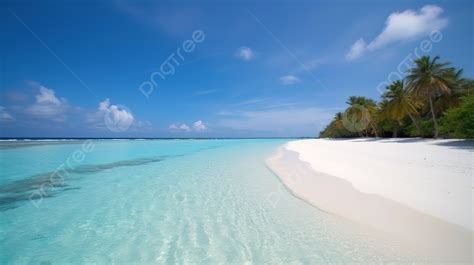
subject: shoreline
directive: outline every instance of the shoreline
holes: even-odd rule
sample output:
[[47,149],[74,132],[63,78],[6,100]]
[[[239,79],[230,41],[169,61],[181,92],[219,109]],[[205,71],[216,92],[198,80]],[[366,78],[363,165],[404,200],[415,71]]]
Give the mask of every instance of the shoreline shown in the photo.
[[[472,262],[472,229],[429,214],[406,203],[401,200],[395,200],[374,188],[377,192],[367,192],[360,189],[360,184],[348,178],[321,171],[315,170],[314,164],[317,160],[309,160],[307,150],[299,149],[302,145],[308,147],[308,142],[315,141],[329,141],[329,145],[331,140],[305,140],[289,142],[281,148],[266,161],[267,166],[279,177],[282,182],[291,192],[295,196],[322,210],[373,228],[385,234],[411,252],[415,251],[420,260],[426,260],[438,262]],[[345,163],[350,165],[350,161],[342,160],[339,164],[340,168]],[[358,165],[367,168],[371,165]],[[399,165],[395,161],[396,166],[403,167],[403,164]],[[347,171],[347,174],[354,174],[354,172]],[[398,188],[394,184],[393,189]],[[387,170],[397,170],[392,168]]]

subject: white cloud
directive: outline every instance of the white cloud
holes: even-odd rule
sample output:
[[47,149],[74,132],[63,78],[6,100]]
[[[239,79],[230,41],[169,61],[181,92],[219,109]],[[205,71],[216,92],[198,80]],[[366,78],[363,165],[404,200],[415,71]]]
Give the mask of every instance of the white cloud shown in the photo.
[[108,110],[110,106],[110,99],[108,98],[104,100],[100,102],[99,101],[98,111],[103,112]]
[[169,127],[170,130],[177,131],[182,131],[189,132],[191,130],[189,126],[183,123],[184,124],[171,124]]
[[86,116],[86,122],[93,124],[97,128],[107,128],[112,131],[119,132],[125,131],[136,122],[135,118],[132,113],[127,107],[120,105],[114,105],[110,103],[110,99],[108,98],[98,103],[98,107],[96,112]]
[[197,121],[193,123],[193,127],[195,131],[202,131],[207,129],[207,128],[204,123],[200,120]]
[[[127,107],[111,103],[110,99],[106,99],[98,103],[97,109],[86,111],[78,106],[72,105],[64,98],[57,95],[54,90],[35,82],[27,83],[38,91],[34,97],[33,103],[22,105],[16,105],[9,107],[8,113],[4,107],[0,106],[0,121],[15,120],[10,113],[18,114],[17,119],[23,123],[33,124],[37,127],[66,126],[72,127],[81,126],[97,129],[106,129],[116,132],[123,132],[129,129],[144,131],[152,128],[151,122],[145,121],[138,121]],[[47,123],[44,119],[59,122],[58,124]],[[29,117],[24,117],[26,113]],[[24,96],[19,99],[23,100]],[[17,101],[15,97],[14,101]]]
[[38,117],[51,119],[57,121],[64,121],[66,117],[66,113],[70,108],[69,104],[67,103],[66,99],[57,97],[54,91],[32,81],[30,84],[39,88],[39,93],[35,97],[35,103],[25,109],[27,113]]
[[55,96],[55,92],[51,89],[45,88],[47,87],[40,86],[40,92],[37,96],[36,94],[36,102],[39,103],[59,105],[61,104],[61,100],[59,99]]
[[414,39],[428,35],[433,31],[442,30],[448,23],[448,19],[440,17],[443,9],[435,5],[427,5],[422,7],[419,12],[409,9],[402,12],[397,12],[390,14],[386,21],[384,30],[372,41],[368,44],[362,39],[360,39],[353,44],[350,50],[346,55],[346,60],[353,60],[358,58],[368,51],[373,51],[381,48],[393,43],[413,40]]
[[297,77],[293,75],[285,75],[287,76],[283,76],[280,78],[280,82],[284,85],[291,85],[300,82],[301,80]]
[[4,107],[0,106],[0,122],[4,122],[13,121],[14,119],[5,109]]
[[198,120],[192,124],[192,128],[186,124],[184,123],[175,123],[168,126],[169,130],[174,131],[186,132],[195,131],[197,132],[207,130],[207,128],[203,121],[202,120]]
[[353,60],[359,58],[365,50],[366,48],[366,44],[364,40],[363,39],[359,39],[351,46],[350,51],[346,56],[346,59],[349,60]]
[[236,55],[237,57],[243,60],[248,61],[254,58],[255,55],[252,49],[248,47],[241,47],[237,50]]

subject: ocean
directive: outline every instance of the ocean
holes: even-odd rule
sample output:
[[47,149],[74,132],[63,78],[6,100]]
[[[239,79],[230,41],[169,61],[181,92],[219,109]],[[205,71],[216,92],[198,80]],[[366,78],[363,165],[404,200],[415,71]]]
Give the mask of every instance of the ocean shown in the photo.
[[253,263],[258,264],[293,263],[297,264],[398,262],[404,259],[389,246],[359,229],[357,225],[338,217],[319,210],[292,195],[265,165],[265,159],[289,139],[262,139],[190,140],[84,140],[62,141],[1,141],[0,149],[0,264],[40,263],[45,264],[86,263],[232,264]]

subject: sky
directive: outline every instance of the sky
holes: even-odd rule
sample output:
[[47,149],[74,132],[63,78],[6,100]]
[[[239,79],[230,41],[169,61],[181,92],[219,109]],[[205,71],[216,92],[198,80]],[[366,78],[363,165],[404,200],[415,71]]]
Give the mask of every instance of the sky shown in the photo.
[[236,1],[17,1],[3,0],[0,4],[1,41],[0,48],[0,137],[227,137],[315,137],[337,112],[344,109],[346,99],[353,95],[366,96],[378,100],[386,84],[402,77],[414,59],[422,55],[437,56],[464,70],[464,76],[474,77],[473,38],[473,1],[463,1]]

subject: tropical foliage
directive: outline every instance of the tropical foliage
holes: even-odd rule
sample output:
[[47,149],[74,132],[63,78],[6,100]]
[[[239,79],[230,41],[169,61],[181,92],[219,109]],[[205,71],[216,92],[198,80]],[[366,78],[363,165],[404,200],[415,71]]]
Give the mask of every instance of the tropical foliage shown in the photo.
[[474,95],[470,95],[462,98],[461,101],[462,102],[459,107],[452,108],[447,110],[441,120],[441,132],[446,135],[450,135],[459,138],[465,138],[474,139]]
[[445,62],[439,62],[439,57],[430,58],[428,55],[414,61],[414,67],[408,70],[405,79],[395,81],[386,87],[379,103],[371,99],[361,96],[351,96],[346,102],[348,106],[344,112],[339,112],[325,129],[320,133],[320,137],[328,138],[367,137],[419,137],[474,138],[474,80],[462,77],[462,70],[456,68]]

